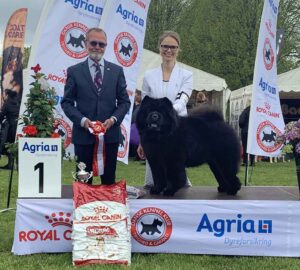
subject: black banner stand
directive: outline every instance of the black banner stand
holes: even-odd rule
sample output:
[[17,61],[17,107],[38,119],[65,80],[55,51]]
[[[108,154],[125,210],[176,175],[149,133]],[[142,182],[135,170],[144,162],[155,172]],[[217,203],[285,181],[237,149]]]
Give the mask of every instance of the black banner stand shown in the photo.
[[12,182],[14,167],[14,157],[12,160],[12,167],[9,174],[9,185],[8,189],[7,202],[7,209],[9,209],[10,202],[11,190],[12,186]]
[[13,157],[12,164],[12,168],[10,170],[8,179],[9,187],[8,185],[7,201],[6,209],[2,209],[1,208],[0,213],[8,211],[15,210],[15,208],[9,208],[10,204],[10,200],[11,194],[12,183],[14,167],[14,159]]

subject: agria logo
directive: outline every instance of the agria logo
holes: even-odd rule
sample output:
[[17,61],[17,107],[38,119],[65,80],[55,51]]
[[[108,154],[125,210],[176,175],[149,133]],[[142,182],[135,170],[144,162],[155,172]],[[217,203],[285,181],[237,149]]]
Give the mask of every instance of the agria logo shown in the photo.
[[207,232],[212,233],[216,237],[221,237],[225,234],[230,233],[242,233],[253,234],[257,233],[262,234],[268,234],[272,233],[272,220],[265,220],[243,219],[242,214],[238,214],[236,218],[232,219],[212,219],[206,214],[204,214],[201,219],[196,232]]

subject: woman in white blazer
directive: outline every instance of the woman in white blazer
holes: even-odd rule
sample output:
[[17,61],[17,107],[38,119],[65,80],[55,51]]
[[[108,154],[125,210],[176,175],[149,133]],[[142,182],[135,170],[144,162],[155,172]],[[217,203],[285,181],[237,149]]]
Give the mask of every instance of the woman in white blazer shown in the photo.
[[[187,115],[187,110],[186,105],[192,92],[193,83],[192,72],[180,67],[176,61],[178,53],[180,49],[180,37],[176,32],[170,31],[166,31],[160,36],[158,44],[161,57],[162,57],[162,65],[156,68],[145,72],[142,89],[142,98],[146,96],[146,95],[153,98],[160,98],[167,97],[173,104],[174,109],[177,111],[178,115],[183,116]],[[146,162],[145,185],[146,188],[153,186],[153,180],[151,170],[148,162]],[[139,156],[143,159],[145,158],[144,152],[140,144],[137,151]],[[191,185],[187,178],[187,186]]]

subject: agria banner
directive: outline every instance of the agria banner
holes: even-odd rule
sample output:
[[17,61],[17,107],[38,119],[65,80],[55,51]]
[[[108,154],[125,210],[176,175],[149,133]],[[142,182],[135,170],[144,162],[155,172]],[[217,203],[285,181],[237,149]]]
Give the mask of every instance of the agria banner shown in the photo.
[[[61,136],[64,140],[64,146],[67,152],[73,154],[73,146],[71,143],[71,135],[72,123],[65,115],[61,108],[60,103],[63,96],[66,79],[66,71],[68,67],[77,63],[84,61],[88,55],[84,42],[86,33],[89,28],[98,26],[105,6],[106,0],[91,0],[87,1],[63,0],[59,1],[47,0],[42,11],[34,38],[29,61],[29,73],[24,79],[24,87],[20,112],[21,115],[25,109],[26,95],[28,94],[32,80],[30,68],[39,64],[42,68],[41,73],[45,74],[51,87],[56,89],[57,96],[55,129]],[[22,126],[19,126],[18,133],[21,133]]]
[[107,60],[123,67],[127,85],[127,89],[131,102],[130,110],[125,117],[121,125],[122,138],[119,146],[118,159],[128,164],[128,157],[131,121],[131,116],[133,105],[138,74],[141,62],[146,26],[147,14],[151,0],[125,0],[109,0],[106,4],[100,24],[101,28],[106,29],[108,45],[104,57]]
[[[49,84],[56,89],[57,93],[56,119],[55,126],[56,130],[64,140],[64,146],[67,153],[73,154],[73,146],[71,143],[71,135],[72,123],[65,115],[61,108],[60,102],[63,96],[64,88],[66,81],[66,71],[68,67],[86,59],[88,55],[84,42],[86,33],[89,28],[100,26],[107,33],[108,45],[104,57],[108,61],[113,62],[123,67],[127,84],[127,89],[132,105],[121,126],[122,130],[122,138],[119,149],[118,159],[126,163],[128,162],[129,139],[130,135],[131,114],[133,106],[135,89],[137,77],[141,61],[146,26],[147,14],[151,0],[91,0],[87,1],[79,0],[68,0],[60,1],[48,0],[45,5],[36,31],[32,48],[28,66],[31,67],[39,63],[42,68],[41,72],[45,74],[48,79]],[[25,79],[20,115],[24,112],[25,108],[26,96],[29,90],[32,80],[30,74]],[[22,128],[19,125],[19,134]]]
[[[233,255],[256,256],[269,256],[300,257],[300,238],[297,237],[300,225],[300,201],[282,201],[224,200],[154,200],[143,199],[129,201],[130,208],[132,253],[172,253],[195,254]],[[71,199],[17,199],[17,207],[13,251],[15,255],[20,255],[47,252],[71,252],[72,248],[71,236],[73,204]]]
[[279,156],[282,143],[276,143],[276,137],[283,134],[284,129],[284,124],[279,97],[279,91],[277,83],[276,43],[276,29],[279,4],[279,0],[265,0],[261,21],[259,35],[254,72],[252,99],[250,113],[248,136],[248,153],[263,156]]

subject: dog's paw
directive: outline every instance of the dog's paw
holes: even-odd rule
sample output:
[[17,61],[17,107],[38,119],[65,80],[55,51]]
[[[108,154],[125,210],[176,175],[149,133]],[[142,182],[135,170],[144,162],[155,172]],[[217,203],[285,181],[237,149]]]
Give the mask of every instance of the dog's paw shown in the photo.
[[227,191],[226,188],[227,187],[222,186],[218,186],[218,188],[217,188],[219,193],[223,193]]
[[154,186],[150,188],[150,194],[160,194],[162,190],[162,189],[163,188]]
[[231,187],[232,188],[227,189],[227,191],[226,191],[228,195],[236,195],[237,193],[241,188],[241,186],[236,186],[235,188]]
[[174,195],[176,191],[173,189],[166,189],[163,191],[163,195],[166,196],[174,196]]

